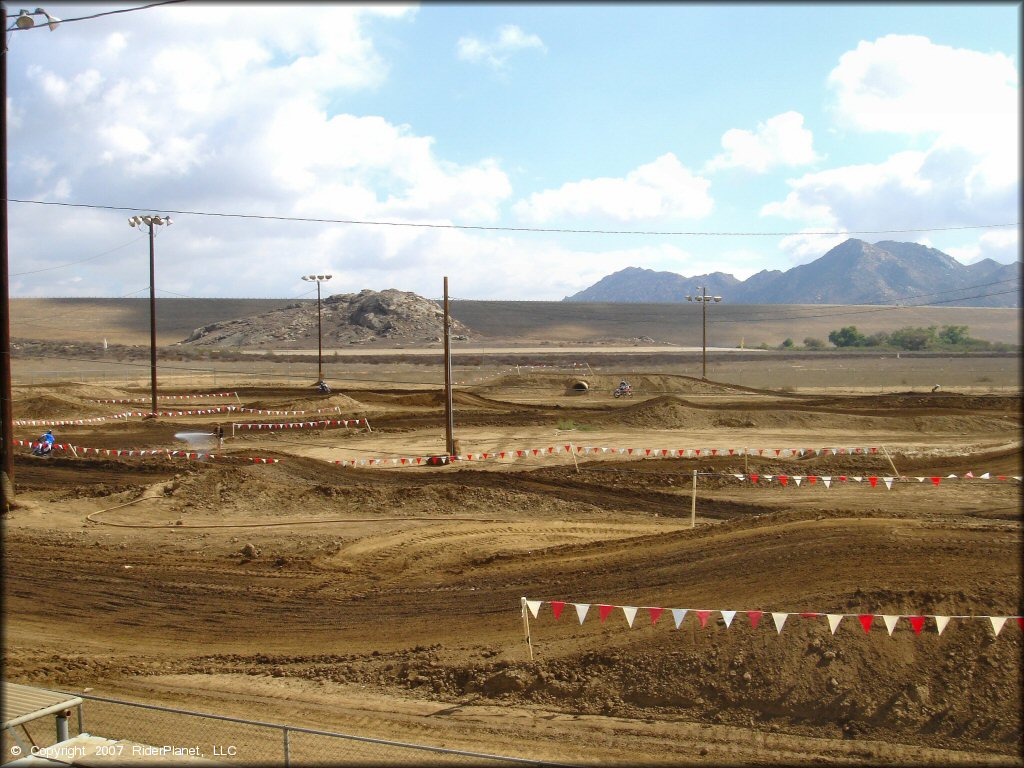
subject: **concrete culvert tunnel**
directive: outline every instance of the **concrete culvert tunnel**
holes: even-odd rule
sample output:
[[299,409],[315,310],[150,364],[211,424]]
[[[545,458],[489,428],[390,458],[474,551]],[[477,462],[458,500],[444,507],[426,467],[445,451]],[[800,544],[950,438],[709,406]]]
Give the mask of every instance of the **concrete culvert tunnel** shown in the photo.
[[577,379],[572,381],[567,389],[569,394],[586,394],[589,390],[589,385],[586,381]]

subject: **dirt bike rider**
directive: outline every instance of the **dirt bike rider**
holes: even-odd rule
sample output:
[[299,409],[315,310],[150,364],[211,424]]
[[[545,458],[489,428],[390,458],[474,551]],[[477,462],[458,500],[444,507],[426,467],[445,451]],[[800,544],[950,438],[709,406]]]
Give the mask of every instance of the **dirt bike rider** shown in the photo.
[[317,384],[318,391],[322,393],[329,393],[332,391],[325,381],[321,379]]
[[51,430],[47,430],[38,440],[36,445],[33,450],[34,454],[41,456],[46,455],[52,452],[55,440]]
[[627,381],[623,378],[618,386],[619,391],[622,392],[626,391],[631,388]]

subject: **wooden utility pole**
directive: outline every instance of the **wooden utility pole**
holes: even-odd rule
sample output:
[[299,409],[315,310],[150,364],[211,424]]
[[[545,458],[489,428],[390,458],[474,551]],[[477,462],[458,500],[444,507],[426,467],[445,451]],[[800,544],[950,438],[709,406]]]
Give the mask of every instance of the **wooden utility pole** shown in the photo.
[[443,310],[444,314],[443,327],[444,357],[445,387],[446,419],[446,453],[450,457],[455,455],[453,428],[452,372],[451,365],[451,348],[450,344],[451,328],[449,309],[448,284],[448,277],[445,275],[443,286]]

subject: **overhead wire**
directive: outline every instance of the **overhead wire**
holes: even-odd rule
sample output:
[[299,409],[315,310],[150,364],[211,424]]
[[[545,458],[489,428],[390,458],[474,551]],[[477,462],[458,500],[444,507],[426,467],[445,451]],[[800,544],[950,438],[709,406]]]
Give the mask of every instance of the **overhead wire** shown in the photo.
[[[926,227],[880,230],[808,231],[795,232],[723,231],[670,231],[581,229],[558,227],[551,228],[471,225],[448,223],[405,222],[393,221],[284,216],[267,214],[247,214],[167,209],[160,207],[168,214],[292,222],[355,225],[486,231],[580,234],[676,236],[710,236],[777,237],[803,235],[808,236],[826,236],[955,231],[1020,226],[1020,222],[943,227]],[[123,206],[31,200],[9,198],[9,202],[79,208],[124,211],[142,211],[156,209]]]
[[[183,2],[186,0],[160,0],[146,5],[101,12],[84,16],[68,18],[63,18],[55,21],[58,24],[63,24],[94,19],[111,15],[127,13],[144,10],[164,5],[174,4]],[[13,32],[25,32],[40,28],[46,24],[43,24],[23,29],[14,26],[6,31]],[[5,18],[16,18],[17,14],[8,14]],[[36,14],[40,11],[37,9]]]

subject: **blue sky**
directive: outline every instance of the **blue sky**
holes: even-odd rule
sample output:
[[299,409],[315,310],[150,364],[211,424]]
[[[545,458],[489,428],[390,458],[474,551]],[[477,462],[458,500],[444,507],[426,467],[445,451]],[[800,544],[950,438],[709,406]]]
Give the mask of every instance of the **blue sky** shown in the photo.
[[[811,261],[846,239],[921,241],[968,263],[987,257],[1007,264],[1019,258],[1019,4],[565,4],[290,5],[183,2],[76,22],[75,18],[138,5],[49,3],[45,10],[65,20],[53,33],[44,27],[8,34],[9,198],[9,202],[11,296],[148,296],[148,247],[145,236],[126,225],[129,214],[182,211],[157,235],[157,296],[297,297],[310,295],[301,274],[329,272],[328,294],[394,287],[437,298],[445,274],[457,298],[558,300],[628,265],[695,275],[722,270],[742,279],[763,269],[786,269]],[[526,232],[525,228],[651,232],[769,232],[770,237]],[[286,218],[433,224],[431,228],[281,220]],[[271,218],[210,217],[199,213],[241,214]]]

